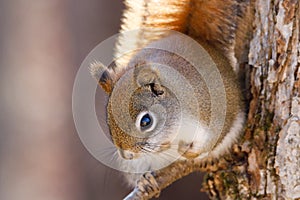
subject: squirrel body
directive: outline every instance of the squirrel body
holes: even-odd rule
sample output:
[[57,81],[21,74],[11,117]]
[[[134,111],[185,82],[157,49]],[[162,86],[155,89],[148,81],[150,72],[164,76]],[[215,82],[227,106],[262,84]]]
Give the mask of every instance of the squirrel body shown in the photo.
[[[197,162],[204,162],[208,159],[216,159],[227,152],[240,135],[242,130],[245,117],[244,107],[240,87],[237,76],[237,64],[243,57],[245,46],[244,42],[246,29],[250,12],[249,1],[225,0],[213,0],[209,1],[195,0],[140,1],[134,0],[127,0],[121,32],[139,29],[134,36],[135,42],[131,42],[124,36],[120,36],[116,50],[116,57],[120,57],[122,53],[127,51],[129,46],[138,49],[135,53],[122,57],[111,66],[107,67],[97,63],[91,65],[91,72],[97,79],[100,85],[109,95],[107,106],[107,119],[112,140],[118,150],[120,168],[126,172],[130,172],[126,175],[129,185],[135,185],[141,174],[158,170],[167,170],[170,163],[185,160],[193,160]],[[187,43],[183,42],[180,36],[167,34],[163,31],[152,31],[151,28],[169,29],[178,31],[193,38],[201,47],[205,56],[200,59]],[[209,71],[211,67],[215,67],[219,74],[223,87],[210,89],[214,83],[210,74],[202,74],[200,70]],[[219,121],[212,117],[215,106],[224,107],[224,121]],[[178,49],[192,57],[198,58],[198,64],[192,63],[175,53]],[[212,94],[218,96],[222,88],[224,89],[225,102],[217,98],[212,103]],[[146,181],[143,187],[156,185],[160,189],[153,181]],[[213,122],[219,126],[219,131],[214,129],[209,125]],[[173,51],[167,51],[157,47],[161,46]],[[148,180],[154,177],[143,176]],[[135,199],[131,195],[126,199]],[[144,192],[149,198],[149,191]],[[246,19],[247,23],[243,22],[242,18]],[[208,85],[207,79],[212,84]]]

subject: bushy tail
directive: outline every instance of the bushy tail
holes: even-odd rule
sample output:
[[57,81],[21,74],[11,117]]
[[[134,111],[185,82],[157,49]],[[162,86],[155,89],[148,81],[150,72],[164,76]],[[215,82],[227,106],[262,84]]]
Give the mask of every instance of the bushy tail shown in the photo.
[[[116,49],[116,57],[120,56],[128,49],[138,49],[148,44],[149,42],[161,37],[162,33],[156,31],[152,33],[151,29],[162,29],[175,30],[186,34],[196,39],[204,40],[224,51],[232,53],[238,59],[242,58],[246,43],[246,38],[249,38],[249,34],[251,26],[251,18],[252,14],[251,7],[251,0],[125,0],[126,9],[123,15],[121,29],[121,33],[132,30],[136,30],[132,36],[124,35],[120,35]],[[129,54],[127,58],[120,59],[119,67],[124,66],[130,56]]]

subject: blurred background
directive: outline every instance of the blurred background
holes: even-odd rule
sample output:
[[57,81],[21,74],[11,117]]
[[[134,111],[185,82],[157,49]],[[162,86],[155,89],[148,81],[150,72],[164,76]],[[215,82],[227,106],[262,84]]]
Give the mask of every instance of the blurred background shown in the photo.
[[[76,73],[86,55],[100,42],[118,32],[120,24],[120,20],[124,6],[122,1],[94,0],[0,0],[0,200],[98,200],[102,199],[115,200],[122,199],[130,190],[123,181],[119,173],[103,165],[89,154],[80,141],[74,126],[72,115],[72,88]],[[161,193],[160,199],[207,199],[206,194],[200,193],[202,177],[198,174],[194,174],[177,182]]]

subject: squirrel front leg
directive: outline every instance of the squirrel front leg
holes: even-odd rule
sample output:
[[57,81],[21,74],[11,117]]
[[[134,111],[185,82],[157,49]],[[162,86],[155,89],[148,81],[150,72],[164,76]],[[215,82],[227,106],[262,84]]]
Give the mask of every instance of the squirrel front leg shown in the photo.
[[155,197],[157,198],[162,190],[181,178],[186,176],[193,172],[198,171],[214,171],[223,167],[226,161],[222,157],[217,163],[216,160],[210,159],[204,160],[206,161],[193,159],[187,160],[181,160],[177,161],[166,167],[157,171],[147,172],[142,175],[141,176],[132,192],[125,197],[124,200],[147,200]]
[[136,186],[134,189],[124,200],[147,200],[160,195],[160,191],[162,190],[177,180],[191,173],[195,170],[195,165],[194,165],[188,162],[192,162],[194,163],[194,160],[186,160],[182,161],[179,161],[175,162],[168,166],[162,169],[157,171],[149,172],[144,173],[138,181]]

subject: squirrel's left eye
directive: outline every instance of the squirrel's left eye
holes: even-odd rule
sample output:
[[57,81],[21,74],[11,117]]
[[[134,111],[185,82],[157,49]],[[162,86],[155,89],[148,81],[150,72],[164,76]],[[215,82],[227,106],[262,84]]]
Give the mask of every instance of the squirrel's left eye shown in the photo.
[[142,131],[148,132],[153,130],[155,126],[155,119],[153,115],[151,113],[147,112],[141,112],[137,117],[136,121],[136,125],[139,130]]

